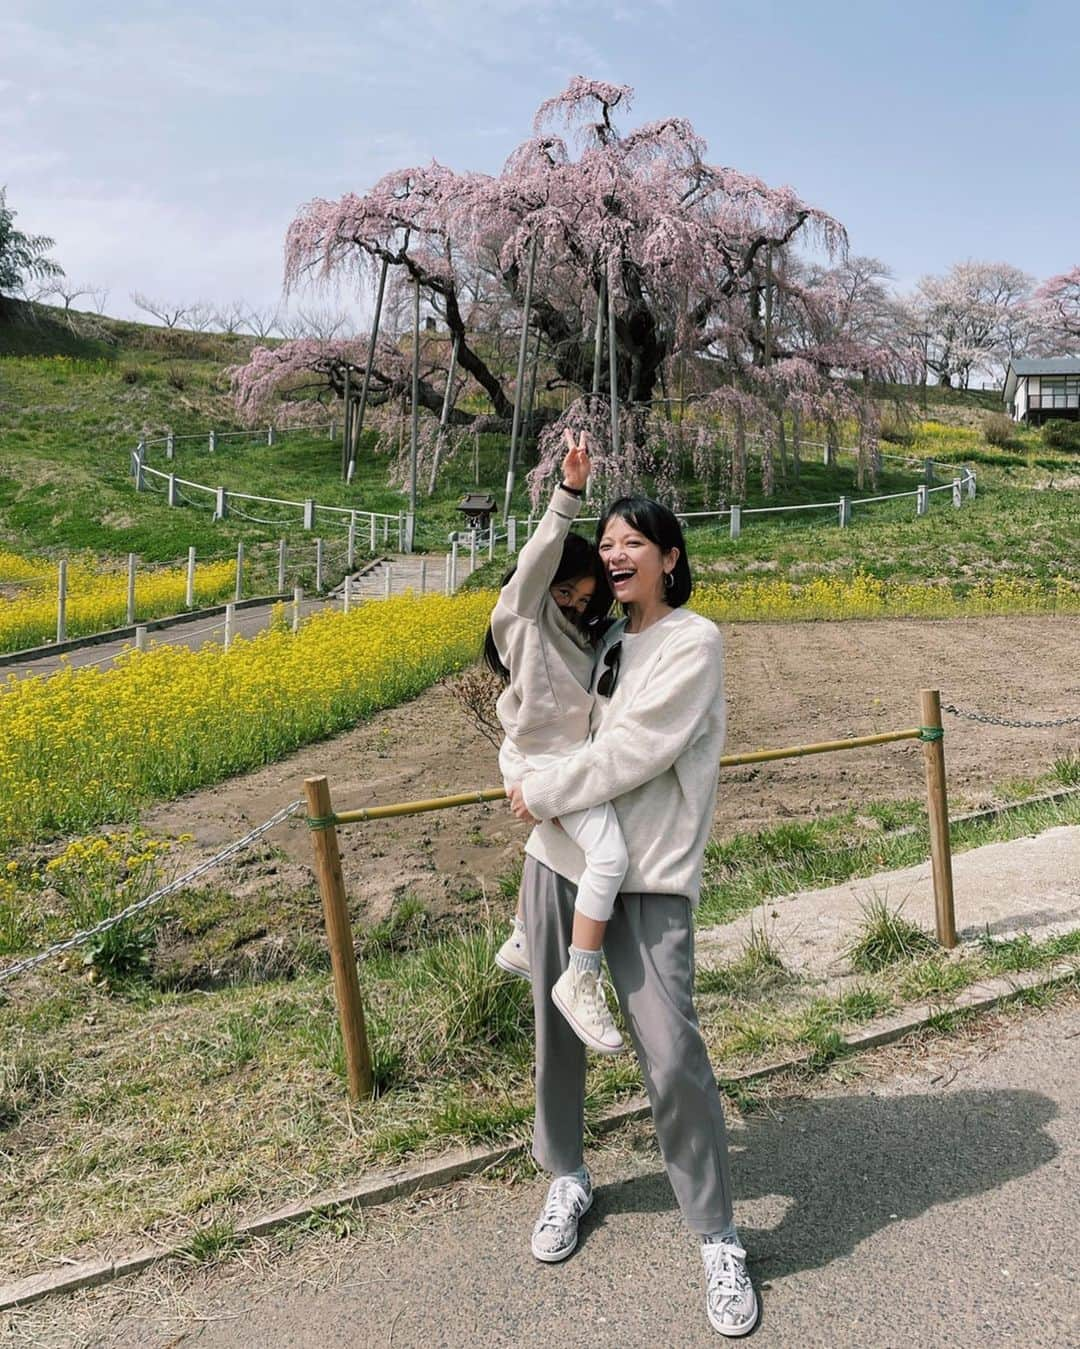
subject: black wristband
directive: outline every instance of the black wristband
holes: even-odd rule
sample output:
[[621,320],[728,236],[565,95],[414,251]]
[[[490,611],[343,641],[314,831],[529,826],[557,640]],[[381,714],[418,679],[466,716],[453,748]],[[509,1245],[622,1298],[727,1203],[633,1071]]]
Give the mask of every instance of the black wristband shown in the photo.
[[579,498],[583,496],[584,489],[575,488],[568,486],[565,482],[560,480],[559,487],[571,494]]

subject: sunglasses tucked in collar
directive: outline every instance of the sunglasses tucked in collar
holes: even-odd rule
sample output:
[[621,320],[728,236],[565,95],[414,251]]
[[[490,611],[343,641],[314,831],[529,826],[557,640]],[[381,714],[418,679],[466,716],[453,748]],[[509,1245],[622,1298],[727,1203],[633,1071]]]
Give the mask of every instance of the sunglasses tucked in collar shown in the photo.
[[603,658],[604,669],[600,676],[596,686],[596,691],[599,696],[610,697],[614,690],[619,671],[622,645],[621,641],[616,641],[606,651]]

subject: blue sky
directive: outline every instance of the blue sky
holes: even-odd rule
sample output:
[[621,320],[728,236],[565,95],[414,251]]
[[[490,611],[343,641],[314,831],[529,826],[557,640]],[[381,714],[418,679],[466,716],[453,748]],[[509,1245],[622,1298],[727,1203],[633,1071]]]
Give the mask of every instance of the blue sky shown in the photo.
[[273,302],[280,292],[283,233],[299,204],[366,188],[388,169],[436,159],[455,168],[494,171],[528,133],[535,107],[577,73],[634,85],[636,102],[624,126],[671,114],[687,116],[709,143],[709,158],[792,188],[845,223],[854,251],[883,258],[903,286],[965,258],[1011,262],[1042,278],[1079,263],[1080,21],[1064,0],[1013,3],[748,0],[404,0],[383,4],[329,0],[307,11],[271,0],[75,3],[70,0],[6,0],[0,18],[0,178],[22,229],[50,233],[69,276],[110,287],[109,313],[131,313],[130,290],[182,300]]

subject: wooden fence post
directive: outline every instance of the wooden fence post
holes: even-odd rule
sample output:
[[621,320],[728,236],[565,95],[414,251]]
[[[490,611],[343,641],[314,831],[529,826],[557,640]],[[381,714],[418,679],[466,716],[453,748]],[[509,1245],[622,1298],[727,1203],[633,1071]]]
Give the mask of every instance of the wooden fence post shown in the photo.
[[369,547],[371,552],[375,553],[377,549],[377,526],[375,514],[371,512],[370,519],[370,532]]
[[129,552],[128,557],[127,588],[126,621],[128,625],[134,624],[136,611],[135,598],[136,555]]
[[925,516],[928,512],[929,508],[929,495],[927,486],[924,484],[919,484],[917,488],[917,517]]
[[146,625],[141,625],[136,627],[135,634],[135,640],[136,650],[140,652],[146,652],[148,645],[148,629]]
[[195,546],[189,546],[188,551],[185,602],[185,607],[189,609],[194,607],[196,553]]
[[426,588],[426,580],[427,560],[421,557],[420,563],[419,584],[419,594],[424,595]]
[[959,509],[962,505],[962,479],[957,478],[952,481],[952,503],[955,508]]
[[58,566],[57,618],[56,639],[58,643],[66,640],[66,609],[67,587],[67,559],[61,559]]
[[279,542],[278,556],[277,589],[278,594],[283,594],[285,591],[286,569],[286,539],[282,538]]
[[347,555],[346,568],[348,572],[352,572],[355,568],[356,521],[356,512],[351,512],[348,529],[347,544]]
[[843,528],[850,524],[851,514],[851,501],[849,497],[845,496],[841,496],[839,506],[839,526]]
[[344,580],[343,603],[343,612],[347,614],[351,608],[352,577],[352,573],[347,573]]
[[303,510],[303,528],[309,531],[313,529],[314,525],[314,499],[308,499],[304,501]]
[[345,1053],[350,1098],[354,1100],[372,1096],[373,1076],[351,927],[349,921],[336,827],[325,822],[333,819],[333,810],[326,776],[307,778],[305,784],[309,819],[317,822],[311,830],[328,942],[332,965],[335,994]]
[[926,773],[932,869],[938,942],[949,950],[957,945],[955,921],[953,883],[940,700],[939,690],[922,690],[920,703],[921,727],[931,735],[923,744]]
[[234,633],[235,617],[235,608],[233,603],[227,603],[225,609],[224,642],[224,647],[227,651],[232,643]]
[[236,568],[235,589],[235,601],[239,602],[243,596],[244,545],[242,541],[238,541],[237,550]]
[[303,597],[303,592],[301,586],[294,586],[292,608],[293,608],[292,623],[292,630],[294,634],[298,632],[300,627],[301,609],[301,605]]
[[315,589],[317,594],[321,594],[323,590],[323,565],[324,561],[323,550],[323,539],[320,537],[315,540],[316,547],[315,564]]
[[392,583],[392,568],[393,564],[389,561],[386,561],[383,575],[384,587],[383,596],[387,599],[391,597]]
[[741,534],[741,517],[742,509],[741,505],[732,505],[730,516],[730,538],[733,540],[738,540]]

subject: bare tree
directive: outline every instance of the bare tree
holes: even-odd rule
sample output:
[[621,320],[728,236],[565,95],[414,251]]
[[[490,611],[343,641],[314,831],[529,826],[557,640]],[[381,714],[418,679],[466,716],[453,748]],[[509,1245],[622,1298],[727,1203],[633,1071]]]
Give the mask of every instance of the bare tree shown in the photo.
[[240,300],[233,300],[215,310],[214,322],[218,330],[226,334],[231,335],[239,332],[246,324],[248,312],[245,303]]
[[186,316],[186,326],[191,330],[197,332],[205,332],[214,326],[216,319],[216,311],[213,305],[208,301],[200,300],[191,304],[188,308]]
[[63,310],[68,311],[76,301],[93,293],[91,287],[85,284],[77,284],[64,277],[50,279],[38,287],[32,297],[37,303],[47,303],[53,299],[63,301]]
[[324,341],[330,341],[339,337],[351,335],[352,320],[346,311],[313,306],[298,309],[294,315],[289,316],[278,324],[284,336],[292,339],[307,338],[315,338]]
[[176,328],[187,317],[190,306],[157,300],[140,292],[131,292],[130,297],[133,304],[139,309],[155,318],[167,328]]
[[243,326],[257,338],[263,339],[281,330],[281,314],[278,308],[263,307],[263,308],[252,307],[247,309],[243,321]]

